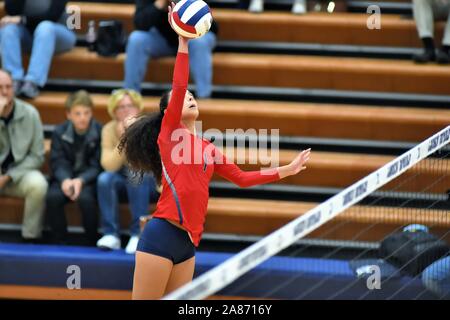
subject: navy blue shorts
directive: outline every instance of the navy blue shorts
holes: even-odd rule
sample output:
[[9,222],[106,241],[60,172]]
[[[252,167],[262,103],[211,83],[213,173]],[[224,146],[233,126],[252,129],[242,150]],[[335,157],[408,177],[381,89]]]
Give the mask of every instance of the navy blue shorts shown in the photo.
[[191,241],[187,232],[165,220],[160,218],[153,218],[147,222],[142,233],[138,244],[137,251],[144,252],[166,258],[170,260],[175,264],[180,263],[189,259],[195,255],[195,247]]

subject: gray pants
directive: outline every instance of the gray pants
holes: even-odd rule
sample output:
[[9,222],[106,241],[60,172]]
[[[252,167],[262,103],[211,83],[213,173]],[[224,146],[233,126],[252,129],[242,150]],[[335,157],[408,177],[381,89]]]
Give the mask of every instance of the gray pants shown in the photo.
[[450,46],[450,0],[413,0],[413,10],[417,28],[420,38],[434,38],[434,20],[447,20],[442,43],[443,45]]
[[45,198],[47,192],[48,184],[42,173],[36,170],[27,172],[17,183],[10,182],[2,189],[0,189],[0,196],[9,196],[25,198],[25,204],[22,229],[22,238],[33,239],[41,237],[42,233],[43,225]]

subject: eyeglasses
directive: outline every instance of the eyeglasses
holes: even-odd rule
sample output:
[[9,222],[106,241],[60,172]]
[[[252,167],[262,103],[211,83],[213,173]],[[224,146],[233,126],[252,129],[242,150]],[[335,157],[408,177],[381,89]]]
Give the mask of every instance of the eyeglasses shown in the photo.
[[117,105],[116,109],[121,109],[132,108],[136,108],[138,107],[133,104],[124,104],[122,105]]

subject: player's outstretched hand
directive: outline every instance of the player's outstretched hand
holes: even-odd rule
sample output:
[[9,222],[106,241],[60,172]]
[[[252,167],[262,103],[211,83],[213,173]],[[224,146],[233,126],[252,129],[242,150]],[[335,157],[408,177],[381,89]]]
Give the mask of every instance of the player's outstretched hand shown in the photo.
[[281,167],[280,166],[278,170],[279,172],[280,178],[283,178],[288,176],[297,174],[302,171],[306,169],[306,162],[309,160],[310,156],[311,148],[309,148],[309,149],[301,151],[295,158],[292,162],[287,165]]

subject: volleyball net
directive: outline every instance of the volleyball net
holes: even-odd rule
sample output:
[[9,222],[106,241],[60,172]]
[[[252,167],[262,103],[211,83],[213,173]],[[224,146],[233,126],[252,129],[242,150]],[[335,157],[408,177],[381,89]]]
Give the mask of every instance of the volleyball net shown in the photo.
[[[322,203],[305,212],[300,212],[297,218],[215,267],[197,277],[190,283],[168,295],[163,299],[202,299],[218,293],[233,296],[251,296],[261,298],[302,299],[387,299],[404,298],[419,299],[429,297],[430,291],[423,285],[425,268],[440,259],[445,259],[450,241],[450,202],[449,198],[450,182],[450,125],[416,146]],[[438,275],[444,270],[434,270]],[[450,264],[442,268],[450,268]]]

